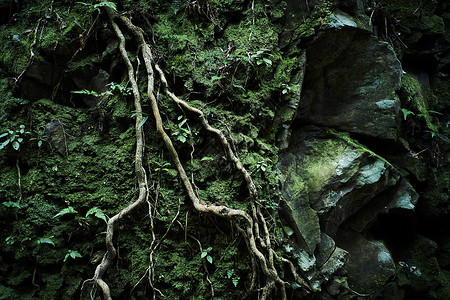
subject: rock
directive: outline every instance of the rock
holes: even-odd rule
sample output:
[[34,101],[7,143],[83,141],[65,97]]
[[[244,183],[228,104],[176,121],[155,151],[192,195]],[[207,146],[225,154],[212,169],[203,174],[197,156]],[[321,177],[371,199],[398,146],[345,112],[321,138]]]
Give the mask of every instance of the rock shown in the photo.
[[67,150],[68,138],[63,122],[60,120],[55,120],[50,122],[45,126],[44,131],[45,136],[47,136],[47,139],[53,149],[63,156],[67,156],[68,154]]
[[295,253],[295,256],[297,260],[297,264],[301,269],[301,270],[305,272],[307,271],[311,271],[316,264],[316,260],[314,256],[309,254],[305,251],[302,249],[301,249]]
[[348,262],[345,266],[348,276],[349,287],[357,292],[361,294],[373,294],[383,290],[383,287],[396,275],[396,268],[391,254],[382,241],[370,241],[366,239],[361,235],[353,231],[340,230],[338,236],[338,246],[348,251]]
[[290,136],[291,136],[291,123],[296,119],[297,112],[301,97],[301,93],[305,70],[306,64],[306,52],[303,50],[299,60],[300,66],[300,70],[295,73],[291,80],[289,85],[291,93],[288,94],[286,103],[283,103],[281,107],[277,111],[277,117],[275,121],[276,125],[278,128],[277,139],[277,143],[280,150],[288,148]]
[[[80,90],[86,90],[96,92],[97,94],[101,94],[107,90],[106,86],[109,82],[110,75],[106,71],[99,69],[98,73],[93,77],[89,78],[89,74],[87,79],[85,74],[77,74],[80,76],[74,76],[74,80]],[[99,101],[101,97],[97,97],[90,95],[83,95],[83,101],[88,107],[92,107],[96,106]]]
[[396,183],[398,176],[392,169],[387,162],[345,135],[339,133],[329,134],[322,132],[316,127],[306,127],[292,134],[290,147],[286,153],[280,154],[278,165],[280,172],[281,190],[284,201],[282,207],[294,232],[300,247],[304,247],[311,254],[321,239],[320,234],[321,230],[333,239],[340,224],[366,204],[376,195]]
[[375,197],[374,197],[372,201],[361,209],[346,222],[347,226],[356,231],[361,232],[372,224],[377,218],[379,214],[387,214],[395,210],[414,210],[418,200],[419,196],[418,194],[412,186],[406,179],[402,179],[396,186],[389,189]]
[[367,7],[367,0],[345,0],[347,1],[343,1],[339,2],[339,4],[340,8],[344,10],[353,14],[360,15],[364,14],[365,12],[365,7]]
[[[334,247],[331,252],[329,256],[324,259],[324,263],[321,264],[317,263],[311,271],[306,274],[310,283],[311,281],[311,286],[317,290],[326,283],[328,287],[329,285],[333,286],[333,290],[339,289],[343,285],[334,286],[333,281],[334,275],[339,275],[343,269],[348,260],[348,252],[345,250],[338,247]],[[327,291],[334,296],[335,294],[329,290]],[[333,243],[334,246],[334,240]]]
[[348,253],[347,251],[337,247],[336,246],[335,250],[326,262],[320,269],[320,274],[325,280],[326,281],[347,263],[348,257]]
[[341,13],[337,13],[331,16],[332,21],[327,25],[327,29],[310,44],[307,49],[307,69],[305,74],[304,89],[298,115],[300,119],[345,131],[386,139],[395,139],[398,134],[400,103],[395,92],[401,88],[402,67],[393,50],[388,44],[379,40],[371,34],[367,25],[355,18]]
[[319,268],[323,266],[325,262],[327,262],[335,250],[336,247],[335,242],[332,238],[327,235],[323,233],[321,235],[321,241],[317,248],[315,252],[315,254],[317,261],[317,265]]
[[58,71],[58,69],[48,62],[42,59],[35,59],[24,74],[19,84],[19,86],[21,93],[21,97],[26,99],[37,100],[44,98],[49,98],[51,95],[52,88],[54,84],[54,73]]
[[423,236],[417,236],[410,247],[409,252],[406,256],[406,262],[402,262],[402,270],[411,283],[411,287],[417,296],[422,299],[450,299],[450,291],[448,287],[450,283],[450,279],[448,278],[447,271],[440,269],[438,261],[436,257],[438,246],[436,242]]

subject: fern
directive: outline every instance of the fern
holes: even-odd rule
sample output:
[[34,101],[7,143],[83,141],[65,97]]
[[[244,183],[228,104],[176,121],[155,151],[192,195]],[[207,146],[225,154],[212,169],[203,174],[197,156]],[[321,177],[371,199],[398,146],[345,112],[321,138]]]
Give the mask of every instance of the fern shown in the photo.
[[102,2],[94,5],[94,8],[104,7],[108,7],[114,10],[115,11],[117,11],[117,8],[115,3],[114,2],[106,1],[104,2]]
[[182,6],[182,0],[174,0],[172,3],[172,8],[175,15],[177,14],[177,12],[181,10]]

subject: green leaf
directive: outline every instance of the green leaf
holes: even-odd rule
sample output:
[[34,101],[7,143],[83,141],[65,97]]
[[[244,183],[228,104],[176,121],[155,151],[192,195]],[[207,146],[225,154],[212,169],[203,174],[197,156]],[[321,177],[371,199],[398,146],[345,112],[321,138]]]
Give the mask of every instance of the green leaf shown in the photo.
[[187,119],[185,119],[177,125],[180,127],[181,128],[187,121]]
[[54,246],[55,246],[54,242],[49,238],[39,238],[37,241],[38,246],[40,244],[50,244]]
[[402,108],[401,110],[403,114],[404,118],[404,120],[406,120],[408,115],[413,114],[411,115],[415,115],[413,112],[407,109]]
[[235,87],[241,89],[245,91],[245,89],[242,85],[234,84],[232,85]]
[[206,258],[209,263],[212,264],[213,260],[212,257],[208,255]]
[[70,206],[66,208],[61,210],[61,211],[56,214],[53,218],[54,218],[68,214],[74,214],[79,213],[71,206]]
[[69,252],[70,256],[74,259],[78,257],[82,257],[82,256],[78,251],[72,250],[74,251],[69,250]]
[[236,287],[237,287],[239,279],[239,277],[233,277],[232,280],[233,285]]
[[6,137],[4,136],[8,136],[8,134],[10,133],[6,132],[2,134],[1,133],[0,138]]
[[174,0],[172,3],[172,8],[175,15],[176,15],[181,8],[182,4],[182,1],[180,0]]
[[187,139],[186,138],[184,135],[178,135],[177,138],[177,140],[182,141],[180,142],[185,143]]
[[10,207],[21,208],[20,204],[16,202],[10,201],[6,202],[3,202],[3,205],[7,207]]
[[142,111],[134,111],[134,113],[129,117],[132,118],[140,114],[144,114],[143,113]]
[[86,217],[93,214],[96,217],[103,220],[107,223],[107,219],[105,214],[104,214],[102,210],[96,207],[92,207],[86,214]]
[[263,58],[263,60],[267,65],[271,66],[272,65],[272,61],[271,60],[267,58]]
[[15,141],[12,143],[12,147],[16,150],[19,150],[20,146],[19,142]]
[[105,1],[107,2],[102,2],[94,5],[94,8],[107,7],[108,7],[116,11],[117,11],[117,8],[115,3],[113,2]]
[[203,251],[201,254],[201,257],[202,259],[206,257],[207,256],[207,252]]
[[7,245],[13,245],[15,242],[15,238],[14,236],[10,236],[6,238],[5,241]]
[[0,145],[0,150],[4,148],[10,143],[9,139],[7,140]]
[[213,82],[217,80],[219,80],[225,78],[224,76],[212,76],[211,79],[212,83]]
[[38,142],[38,147],[41,147],[43,142],[40,140]]
[[69,257],[73,258],[74,259],[78,257],[82,257],[82,256],[78,251],[72,250],[68,250],[68,253],[66,254],[64,259],[63,262],[66,262]]
[[97,92],[85,89],[84,90],[76,91],[71,91],[71,93],[79,94],[90,95],[97,97],[100,96]]
[[200,160],[203,161],[212,161],[215,159],[212,157],[206,157],[208,156],[204,157]]
[[144,125],[148,118],[147,116],[145,117],[143,117],[143,118],[139,124],[138,126],[138,130]]

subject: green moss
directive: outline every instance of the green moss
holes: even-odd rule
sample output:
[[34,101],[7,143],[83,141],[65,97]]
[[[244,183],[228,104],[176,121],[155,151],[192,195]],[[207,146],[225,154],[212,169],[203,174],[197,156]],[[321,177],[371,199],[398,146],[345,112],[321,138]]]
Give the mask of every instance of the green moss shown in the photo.
[[294,35],[298,38],[303,38],[308,37],[316,33],[315,29],[327,23],[329,17],[332,12],[332,10],[336,5],[336,1],[320,1],[320,3],[314,7],[314,9],[300,25],[295,28]]
[[339,132],[332,129],[328,129],[327,132],[332,135],[341,139],[348,143],[350,145],[356,148],[359,152],[363,154],[367,154],[378,159],[379,159],[388,165],[393,169],[397,169],[388,161],[384,158],[374,152],[350,137],[349,133],[343,132]]
[[435,256],[435,253],[437,249],[437,244],[433,241],[421,236],[416,239],[411,252],[410,260],[408,260],[409,265],[413,267],[409,270],[413,270],[410,275],[411,283],[412,288],[420,295],[427,297],[430,297],[438,299],[444,299],[450,297],[450,291],[448,287],[450,283],[447,276],[441,271],[437,260]]
[[433,132],[438,132],[438,127],[434,123],[430,114],[430,110],[431,108],[429,102],[431,101],[425,97],[421,86],[419,82],[416,78],[409,74],[405,74],[402,79],[402,85],[407,93],[407,99],[411,106],[416,112],[418,117],[423,117],[426,123],[426,126]]

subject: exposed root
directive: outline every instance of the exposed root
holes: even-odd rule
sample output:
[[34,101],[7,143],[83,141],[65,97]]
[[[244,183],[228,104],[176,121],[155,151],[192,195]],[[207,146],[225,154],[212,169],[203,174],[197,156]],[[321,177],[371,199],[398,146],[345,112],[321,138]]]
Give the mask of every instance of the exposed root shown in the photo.
[[[202,111],[191,106],[177,97],[168,90],[168,85],[163,72],[154,61],[151,50],[144,38],[142,29],[132,24],[129,18],[125,16],[120,16],[121,20],[137,39],[147,72],[147,95],[151,101],[151,105],[156,124],[157,130],[159,132],[177,170],[188,196],[193,204],[195,209],[200,212],[213,214],[225,218],[240,217],[247,221],[246,236],[250,253],[256,257],[260,267],[267,279],[263,295],[269,295],[278,283],[280,288],[282,299],[286,299],[285,288],[285,282],[279,277],[273,262],[273,255],[271,251],[266,251],[267,258],[261,251],[256,243],[257,239],[263,249],[270,249],[270,238],[264,218],[259,210],[254,206],[258,199],[257,189],[250,175],[244,167],[239,159],[232,149],[227,139],[221,131],[209,125],[207,120]],[[153,66],[159,72],[160,78],[165,92],[178,104],[190,111],[196,113],[205,129],[217,135],[224,146],[229,157],[236,167],[243,175],[246,180],[251,199],[252,215],[242,210],[233,209],[223,205],[208,204],[198,198],[190,181],[182,165],[177,152],[170,138],[162,126],[162,119],[159,110],[158,102],[153,92],[154,82],[154,73]],[[120,32],[114,22],[114,17],[118,17],[113,10],[106,8],[115,29],[116,33]],[[263,224],[263,238],[260,238],[259,223]],[[121,50],[122,55],[126,57],[126,53],[122,45]],[[123,36],[119,38],[122,40]]]
[[[148,189],[146,173],[142,163],[143,159],[143,152],[144,144],[143,129],[139,125],[142,121],[142,114],[137,114],[135,123],[136,133],[135,171],[139,189],[138,199],[123,209],[117,214],[108,220],[105,242],[107,250],[101,262],[97,267],[93,278],[84,282],[94,281],[95,286],[99,286],[103,293],[104,299],[112,300],[109,287],[102,278],[103,275],[107,270],[111,264],[117,253],[113,244],[114,228],[115,224],[123,217],[128,215],[135,211],[140,205],[144,204],[147,198]],[[134,74],[134,69],[128,57],[125,47],[125,38],[109,12],[109,14],[113,28],[120,41],[119,45],[119,49],[123,59],[127,67],[128,75],[132,88],[134,99],[135,110],[138,112],[142,112],[139,89]]]
[[[119,39],[119,50],[126,65],[133,93],[136,111],[141,113],[140,95],[136,80],[136,75],[125,48],[125,38],[115,20],[120,18],[127,28],[135,37],[138,43],[138,48],[143,59],[147,77],[147,95],[150,100],[157,131],[161,136],[176,168],[187,194],[197,212],[211,214],[232,220],[234,225],[246,242],[252,261],[252,278],[247,295],[256,290],[259,294],[259,298],[266,299],[272,296],[276,290],[282,299],[286,299],[285,283],[279,276],[274,262],[275,252],[272,248],[268,226],[259,206],[257,189],[251,177],[222,131],[211,126],[202,110],[191,106],[171,92],[163,71],[155,62],[151,50],[144,37],[143,30],[133,24],[129,18],[123,15],[119,15],[109,7],[105,7],[115,33]],[[182,164],[170,137],[164,130],[157,99],[154,90],[154,68],[158,73],[164,92],[178,105],[183,109],[197,115],[200,122],[207,131],[212,133],[220,140],[228,157],[236,168],[244,177],[250,197],[250,213],[243,210],[231,208],[225,205],[209,204],[199,198]],[[117,254],[113,244],[113,236],[115,223],[125,216],[133,212],[137,207],[146,202],[149,204],[150,217],[152,218],[152,209],[148,197],[148,190],[146,174],[142,164],[144,142],[142,129],[139,125],[142,120],[142,114],[137,114],[136,121],[136,139],[135,170],[139,188],[139,194],[138,199],[108,221],[106,239],[106,246],[107,250],[102,261],[97,267],[93,278],[84,282],[93,281],[102,291],[105,299],[111,299],[110,290],[102,277]],[[154,273],[152,256],[150,259],[150,265],[148,269],[149,282],[155,294],[160,291],[153,286]],[[154,233],[152,228],[153,240],[151,246],[151,256],[161,243],[168,231],[156,245]],[[243,219],[246,225],[244,230],[234,222],[235,218]],[[290,266],[295,278],[299,283],[303,283],[301,279],[296,273],[292,262]],[[255,288],[259,273],[263,275],[260,289]],[[214,290],[208,276],[206,277],[211,286],[212,295],[214,295]],[[178,213],[171,223],[171,226],[176,220]],[[285,258],[280,258],[284,262],[288,262]]]
[[16,165],[18,176],[18,184],[19,194],[19,198],[17,202],[20,204],[20,203],[22,199],[22,192],[21,177],[21,173],[19,164],[19,160],[17,157],[16,161]]
[[34,51],[33,49],[37,42],[37,33],[42,21],[42,18],[39,19],[34,31],[34,38],[32,43],[30,46],[30,57],[27,64],[24,69],[15,79],[15,83],[18,84],[20,81],[25,72],[26,72],[33,62],[35,56]]
[[[264,274],[270,278],[273,278],[276,282],[281,284],[282,295],[285,292],[284,283],[279,277],[274,266],[273,255],[273,251],[268,251],[268,259],[266,259],[256,246],[255,240],[258,241],[262,248],[271,250],[270,236],[266,221],[259,208],[254,204],[258,202],[258,195],[256,187],[250,175],[241,162],[239,158],[235,153],[231,145],[228,141],[223,132],[209,125],[208,121],[204,113],[199,109],[190,106],[187,102],[182,100],[169,91],[167,81],[163,72],[159,66],[155,63],[155,69],[159,72],[164,91],[171,98],[179,105],[190,112],[197,114],[200,121],[206,130],[216,135],[221,142],[225,149],[226,153],[237,169],[243,176],[246,181],[251,200],[250,202],[252,214],[252,221],[249,229],[247,229],[247,234],[250,230],[252,232],[248,236],[250,244],[249,246],[252,253],[253,253],[261,260],[261,264]],[[263,229],[262,239],[260,234],[259,224],[261,224]],[[272,284],[267,285],[272,289]]]

